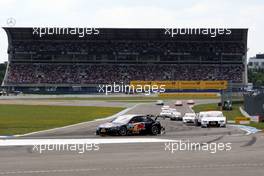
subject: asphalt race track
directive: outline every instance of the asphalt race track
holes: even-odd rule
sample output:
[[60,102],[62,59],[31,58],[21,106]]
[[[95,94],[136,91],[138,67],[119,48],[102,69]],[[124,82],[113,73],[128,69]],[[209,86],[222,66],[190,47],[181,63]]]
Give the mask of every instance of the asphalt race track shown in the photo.
[[[242,176],[263,175],[264,171],[264,137],[263,133],[259,133],[248,135],[243,131],[237,128],[229,126],[226,128],[211,128],[205,129],[198,127],[184,125],[180,122],[167,120],[161,120],[161,122],[166,129],[166,133],[158,136],[99,137],[94,134],[97,125],[108,120],[90,122],[64,128],[56,129],[19,137],[17,138],[22,140],[33,139],[48,139],[52,138],[65,139],[82,139],[87,138],[96,140],[131,139],[164,139],[168,139],[176,141],[191,142],[206,145],[217,143],[231,143],[231,150],[217,151],[216,152],[208,151],[181,150],[173,151],[165,146],[169,144],[165,142],[115,143],[106,143],[100,144],[100,149],[96,151],[87,151],[81,154],[71,151],[51,151],[40,153],[32,149],[33,146],[4,146],[0,147],[0,175],[16,175],[61,176],[65,176],[114,175],[126,175],[130,176],[139,175],[164,176],[169,175],[200,176],[219,175]],[[141,103],[137,105],[134,103],[126,103],[122,106],[131,108],[126,114],[158,114],[162,109],[154,103]],[[185,104],[181,107],[176,107],[179,111],[183,113],[191,111],[190,107]],[[117,102],[101,102],[102,105],[112,106],[116,106]],[[214,102],[217,100],[197,100],[196,103],[205,103]],[[174,102],[171,101],[166,103],[172,106]],[[86,105],[90,105],[88,101],[82,101]]]

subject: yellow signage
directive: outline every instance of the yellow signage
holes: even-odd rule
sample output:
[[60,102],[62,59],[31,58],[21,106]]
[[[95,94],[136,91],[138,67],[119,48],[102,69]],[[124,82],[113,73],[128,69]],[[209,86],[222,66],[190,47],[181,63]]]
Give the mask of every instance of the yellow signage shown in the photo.
[[201,89],[217,89],[221,90],[223,89],[227,89],[227,81],[201,81]]
[[228,85],[227,81],[187,81],[139,81],[135,80],[130,82],[130,85],[143,85],[141,86],[148,85],[156,85],[160,87],[162,85],[164,85],[166,90],[167,89],[186,90],[190,89],[195,90],[204,90],[208,89],[217,90],[222,90],[227,89],[227,85]]
[[249,124],[251,119],[246,117],[236,117],[235,120],[236,123],[239,124]]
[[182,90],[189,89],[200,89],[201,87],[201,81],[178,81],[179,87],[179,89],[184,89]]

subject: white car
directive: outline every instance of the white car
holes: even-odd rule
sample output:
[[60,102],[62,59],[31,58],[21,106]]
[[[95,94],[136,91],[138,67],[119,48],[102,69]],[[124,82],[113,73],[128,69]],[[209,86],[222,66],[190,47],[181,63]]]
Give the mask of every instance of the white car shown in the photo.
[[190,105],[194,105],[195,104],[194,100],[187,100],[187,104]]
[[160,116],[166,117],[171,119],[169,120],[182,120],[182,118],[181,113],[176,110],[177,109],[170,108],[168,109],[162,110],[160,114]]
[[183,102],[179,100],[178,99],[175,103],[175,106],[183,106]]
[[163,111],[164,110],[169,110],[170,108],[171,107],[167,105],[163,105],[165,106],[162,106],[161,110]]
[[191,123],[195,124],[196,118],[196,114],[194,113],[185,113],[185,115],[183,117],[183,123],[187,124]]
[[206,112],[200,112],[199,115],[200,123],[202,128],[205,128],[213,126],[218,127],[226,127],[226,118],[221,111],[208,111]]
[[164,105],[164,101],[162,100],[157,100],[156,105]]
[[199,126],[201,125],[201,119],[204,115],[204,114],[208,113],[205,111],[203,111],[196,114],[196,121],[197,121],[196,125]]

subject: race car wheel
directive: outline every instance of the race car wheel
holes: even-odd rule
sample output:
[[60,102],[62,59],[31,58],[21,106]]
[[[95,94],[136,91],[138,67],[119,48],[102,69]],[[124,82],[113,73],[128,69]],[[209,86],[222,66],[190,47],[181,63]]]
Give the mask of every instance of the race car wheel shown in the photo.
[[160,133],[160,130],[157,125],[154,125],[153,127],[152,125],[151,132],[153,135],[156,135]]
[[197,126],[201,126],[201,122],[198,122],[196,119],[195,125]]
[[127,135],[127,131],[126,127],[121,127],[119,130],[119,134],[122,136],[126,136]]

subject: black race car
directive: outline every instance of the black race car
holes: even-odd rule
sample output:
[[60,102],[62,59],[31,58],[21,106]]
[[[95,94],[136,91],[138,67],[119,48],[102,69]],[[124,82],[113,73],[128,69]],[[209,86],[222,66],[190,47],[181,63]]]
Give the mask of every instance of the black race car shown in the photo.
[[144,115],[140,115],[130,114],[128,115],[123,115],[116,118],[109,122],[99,125],[96,130],[96,134],[99,135],[120,135],[122,136],[136,134],[148,134],[157,135],[161,133],[164,129],[161,125],[159,121],[157,121],[157,118],[152,118],[155,116]]

